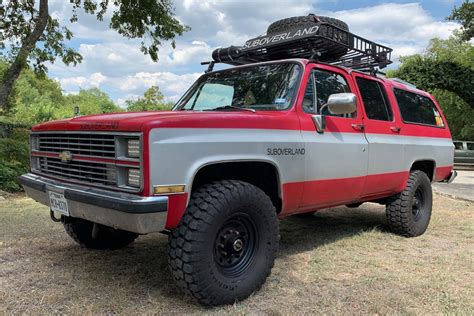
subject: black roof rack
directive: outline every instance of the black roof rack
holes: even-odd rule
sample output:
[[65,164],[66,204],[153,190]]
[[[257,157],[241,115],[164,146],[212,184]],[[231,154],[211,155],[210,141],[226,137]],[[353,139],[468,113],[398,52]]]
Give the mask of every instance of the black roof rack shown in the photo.
[[233,65],[241,65],[258,62],[292,58],[305,58],[354,69],[371,71],[374,67],[383,68],[392,63],[391,56],[392,49],[363,38],[332,24],[322,22],[310,27],[295,28],[282,33],[269,34],[248,40],[242,47],[232,46],[214,50],[212,54],[214,62],[221,62]]

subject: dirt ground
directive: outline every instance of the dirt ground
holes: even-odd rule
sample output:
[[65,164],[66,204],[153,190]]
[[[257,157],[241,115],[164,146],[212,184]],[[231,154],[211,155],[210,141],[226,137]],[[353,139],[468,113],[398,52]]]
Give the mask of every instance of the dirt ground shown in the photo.
[[52,313],[125,313],[176,313],[287,314],[303,313],[346,314],[418,314],[447,313],[474,314],[474,255],[474,203],[436,195],[433,215],[429,229],[425,235],[412,239],[398,237],[386,231],[384,207],[376,204],[365,204],[357,209],[339,208],[324,210],[308,219],[289,218],[281,222],[281,250],[272,273],[262,290],[243,302],[220,308],[208,309],[194,304],[178,291],[168,271],[166,254],[167,237],[160,234],[142,236],[133,244],[125,249],[113,251],[93,251],[80,248],[66,234],[61,225],[50,221],[47,208],[25,197],[18,197],[0,201],[0,314],[9,313],[47,314]]

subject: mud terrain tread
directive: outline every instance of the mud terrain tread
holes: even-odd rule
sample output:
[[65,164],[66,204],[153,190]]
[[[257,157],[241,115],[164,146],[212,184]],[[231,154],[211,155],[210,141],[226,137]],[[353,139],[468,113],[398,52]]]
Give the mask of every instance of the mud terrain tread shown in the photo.
[[309,26],[316,24],[315,19],[319,19],[319,21],[326,23],[331,24],[344,30],[348,31],[349,29],[348,25],[344,22],[340,20],[334,18],[322,16],[309,15],[307,16],[299,16],[282,19],[272,23],[267,29],[267,34],[272,34],[286,31],[290,29],[308,25]]
[[114,230],[114,232],[109,232],[101,239],[92,239],[91,235],[93,223],[86,220],[75,218],[62,218],[63,225],[67,234],[77,243],[84,248],[97,249],[119,249],[124,247],[133,242],[139,235],[135,233],[119,230]]
[[[345,31],[349,31],[348,25],[343,21],[333,18],[322,16],[311,15],[305,16],[298,16],[284,19],[273,22],[267,29],[267,35],[281,33],[300,27],[311,27],[319,24],[317,21],[323,22],[340,28]],[[320,48],[324,50],[328,50],[328,52],[323,52],[319,58],[321,61],[336,60],[340,58],[346,54],[348,50],[347,48],[331,42],[325,42]],[[327,25],[320,25],[320,31],[323,35],[326,31]],[[346,40],[340,40],[345,42]]]
[[[428,176],[423,172],[419,170],[416,170],[411,172],[404,191],[389,198],[386,207],[387,222],[391,231],[405,237],[414,237],[420,235],[425,231],[426,227],[420,231],[419,227],[417,227],[412,217],[411,202],[412,197],[417,186],[424,183],[421,182],[430,183]],[[431,215],[431,210],[428,216],[428,222]]]
[[[169,239],[169,254],[168,258],[169,266],[177,284],[184,292],[202,305],[212,306],[224,304],[233,303],[236,299],[223,293],[216,295],[210,288],[214,285],[207,279],[203,278],[202,271],[198,271],[193,263],[200,260],[204,257],[191,250],[191,243],[203,242],[204,235],[212,226],[214,220],[218,215],[218,209],[226,206],[234,199],[244,199],[254,196],[259,196],[259,201],[275,213],[271,218],[270,224],[272,230],[278,233],[278,221],[275,209],[267,195],[261,190],[246,182],[234,180],[223,180],[204,185],[193,192],[191,199],[178,227],[172,230]],[[278,249],[278,242],[273,249],[273,257],[268,260],[268,266],[265,273],[255,280],[256,290],[260,289],[269,275],[273,266],[275,255]],[[245,299],[248,295],[237,297],[237,300]]]

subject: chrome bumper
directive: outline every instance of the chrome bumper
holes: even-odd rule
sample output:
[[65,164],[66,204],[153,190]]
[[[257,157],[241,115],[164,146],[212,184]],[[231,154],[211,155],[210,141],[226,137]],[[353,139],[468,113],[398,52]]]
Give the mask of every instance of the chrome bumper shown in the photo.
[[115,228],[133,232],[140,234],[163,231],[165,228],[168,206],[168,197],[164,196],[154,197],[144,197],[126,193],[101,190],[79,185],[68,184],[29,173],[21,176],[19,179],[28,196],[40,203],[49,206],[50,203],[48,191],[52,191],[64,194],[67,201],[70,216],[84,219]]

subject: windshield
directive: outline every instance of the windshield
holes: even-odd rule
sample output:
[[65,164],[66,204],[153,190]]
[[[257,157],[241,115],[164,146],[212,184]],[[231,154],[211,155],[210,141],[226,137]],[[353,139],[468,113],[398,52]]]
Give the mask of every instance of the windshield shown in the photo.
[[174,110],[190,110],[201,111],[224,110],[283,110],[289,108],[295,96],[301,67],[297,64],[293,63],[278,63],[231,69],[208,74],[203,76],[199,81],[185,96],[176,106]]

